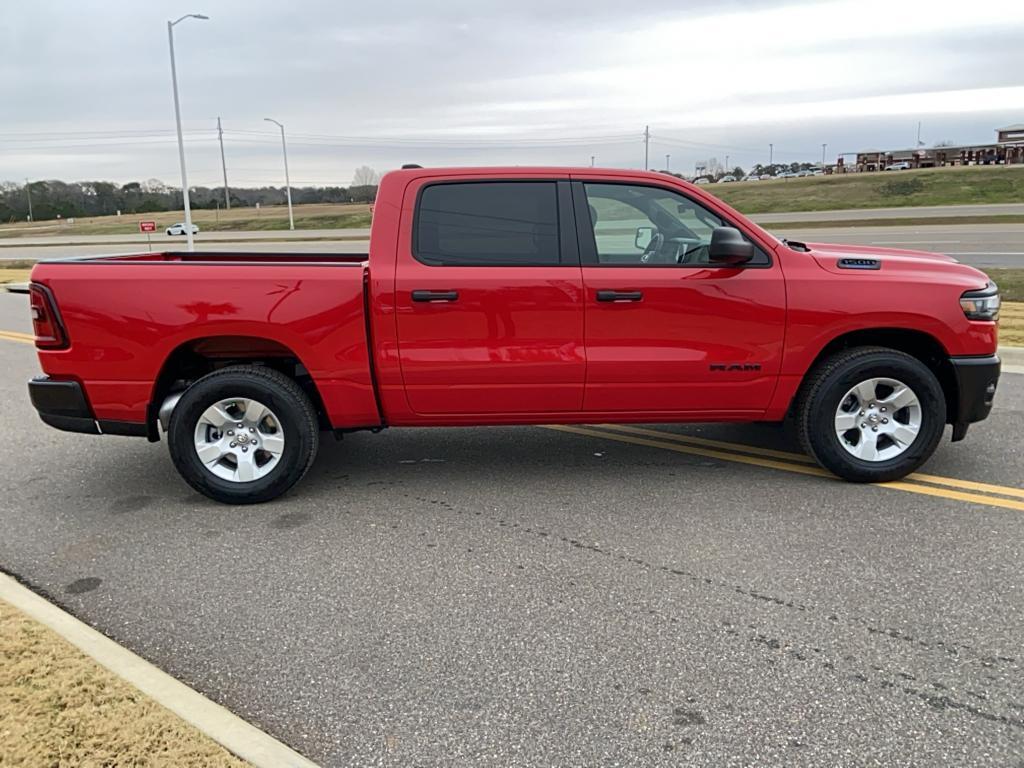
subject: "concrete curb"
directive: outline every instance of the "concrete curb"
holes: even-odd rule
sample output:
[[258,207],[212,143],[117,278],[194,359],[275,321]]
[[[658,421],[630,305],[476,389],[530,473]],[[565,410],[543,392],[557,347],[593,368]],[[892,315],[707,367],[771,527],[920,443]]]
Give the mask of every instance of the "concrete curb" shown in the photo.
[[1000,346],[997,351],[1002,363],[1002,371],[1009,373],[1024,374],[1024,347]]
[[318,768],[315,764],[279,741],[220,706],[46,600],[5,574],[0,573],[0,598],[49,628],[114,673],[236,755],[259,768]]
[[29,283],[6,283],[4,286],[7,292],[27,294],[29,291]]

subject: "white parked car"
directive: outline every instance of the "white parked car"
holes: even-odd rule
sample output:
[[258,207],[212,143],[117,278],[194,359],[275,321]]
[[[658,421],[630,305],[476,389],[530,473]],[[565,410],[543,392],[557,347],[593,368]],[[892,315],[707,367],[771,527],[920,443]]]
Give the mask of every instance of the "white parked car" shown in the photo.
[[735,176],[731,175],[725,175],[719,179],[717,183],[726,183],[735,182],[736,180]]
[[[180,222],[172,225],[166,229],[166,234],[169,236],[173,236],[178,235],[182,236],[186,235],[186,227],[185,223]],[[199,233],[199,228],[193,223],[191,227],[193,236],[194,235]]]
[[757,181],[761,180],[761,177],[756,175],[748,175],[741,180],[745,182],[750,182]]
[[698,185],[702,185],[712,183],[710,179],[706,177],[700,177],[695,179],[693,183]]
[[884,171],[893,171],[908,170],[912,167],[909,162],[904,161],[900,162],[894,163],[885,167]]

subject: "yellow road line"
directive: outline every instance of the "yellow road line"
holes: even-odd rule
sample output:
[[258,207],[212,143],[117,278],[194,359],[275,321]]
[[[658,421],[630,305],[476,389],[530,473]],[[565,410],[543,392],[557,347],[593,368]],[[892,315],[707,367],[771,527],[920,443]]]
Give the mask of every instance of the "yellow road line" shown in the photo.
[[[598,424],[600,428],[663,439],[689,444],[710,446],[730,451],[770,456],[797,463],[814,464],[814,460],[803,454],[781,451],[743,444],[679,434],[618,424]],[[1024,489],[923,473],[914,473],[907,476],[904,480],[1005,496],[1024,498]]]
[[0,338],[11,341],[34,344],[35,339],[33,335],[12,331],[0,330]]
[[[835,479],[833,475],[818,467],[753,456],[707,448],[602,431],[574,426],[552,425],[550,429],[604,439],[667,450],[679,453],[708,457],[730,462],[781,470],[788,472]],[[1024,501],[1020,501],[921,485],[905,481],[876,484],[877,487],[948,499],[999,507],[1024,512]]]
[[907,480],[970,490],[1015,497],[1024,498],[1024,489],[990,484],[980,482],[920,473],[914,473],[904,478]]
[[814,464],[813,460],[806,455],[742,444],[668,432],[618,424],[597,424],[600,428],[623,432],[661,439],[666,439],[678,442],[747,453],[754,453],[797,463]]

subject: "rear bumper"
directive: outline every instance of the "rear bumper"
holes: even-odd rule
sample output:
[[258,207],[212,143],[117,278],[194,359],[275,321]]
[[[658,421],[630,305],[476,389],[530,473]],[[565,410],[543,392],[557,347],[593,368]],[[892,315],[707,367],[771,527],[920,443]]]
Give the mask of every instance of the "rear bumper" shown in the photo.
[[31,401],[43,422],[55,428],[65,431],[89,434],[109,434],[139,436],[147,436],[146,425],[128,422],[97,420],[92,412],[80,383],[73,381],[55,381],[44,375],[31,379],[28,386]]
[[996,392],[1000,373],[1000,359],[995,355],[983,357],[956,357],[950,358],[957,384],[956,406],[954,412],[949,414],[949,419],[953,426],[953,441],[961,440],[966,434],[968,425],[985,419],[990,414]]
[[54,381],[45,376],[32,378],[29,383],[29,392],[31,401],[43,421],[50,426],[66,431],[94,434],[100,434],[98,426],[79,383],[74,381]]

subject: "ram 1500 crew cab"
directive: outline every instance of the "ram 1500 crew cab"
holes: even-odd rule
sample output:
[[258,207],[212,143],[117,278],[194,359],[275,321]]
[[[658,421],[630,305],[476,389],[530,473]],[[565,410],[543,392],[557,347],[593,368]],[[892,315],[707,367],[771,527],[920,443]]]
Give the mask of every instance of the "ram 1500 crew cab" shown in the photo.
[[320,433],[391,427],[606,422],[795,421],[804,447],[820,464],[842,478],[862,482],[894,480],[914,470],[932,454],[948,423],[955,441],[990,411],[997,383],[997,289],[981,271],[933,253],[781,241],[698,187],[663,174],[617,170],[544,168],[410,169],[386,174],[376,200],[368,254],[165,253],[53,260],[34,267],[30,295],[39,359],[45,375],[30,382],[31,399],[46,424],[75,432],[166,438],[174,465],[191,486],[216,500],[239,503],[270,500],[294,486],[314,461]]

